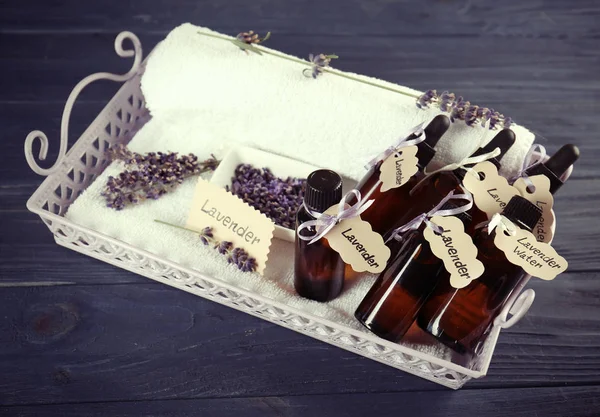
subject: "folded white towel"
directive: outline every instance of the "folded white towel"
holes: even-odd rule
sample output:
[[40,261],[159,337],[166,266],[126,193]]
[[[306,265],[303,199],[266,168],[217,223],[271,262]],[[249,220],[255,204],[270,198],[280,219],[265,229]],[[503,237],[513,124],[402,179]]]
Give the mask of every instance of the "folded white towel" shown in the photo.
[[[230,42],[201,35],[197,32],[216,34],[208,29],[186,24],[175,29],[152,52],[142,79],[142,90],[152,115],[180,126],[181,133],[193,134],[201,157],[216,151],[216,145],[226,146],[241,143],[330,168],[351,178],[360,179],[364,172],[363,165],[372,157],[388,146],[401,134],[421,122],[430,120],[441,112],[437,109],[419,110],[414,98],[325,73],[317,79],[304,77],[302,65],[269,55],[246,54]],[[438,144],[434,164],[444,164],[455,162],[467,156],[480,145],[486,144],[498,132],[476,127],[471,128],[460,122],[454,124]],[[519,169],[524,156],[534,140],[533,134],[523,127],[513,126],[518,141],[503,159],[504,174],[513,174]],[[417,97],[421,92],[365,76],[350,74],[366,81],[398,89]]]

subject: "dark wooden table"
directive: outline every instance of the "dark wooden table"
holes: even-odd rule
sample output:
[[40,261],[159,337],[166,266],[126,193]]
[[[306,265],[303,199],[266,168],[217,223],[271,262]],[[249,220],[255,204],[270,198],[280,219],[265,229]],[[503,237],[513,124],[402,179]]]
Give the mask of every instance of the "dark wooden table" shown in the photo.
[[[600,307],[599,181],[600,134],[600,3],[596,1],[500,1],[300,0],[294,1],[256,0],[50,1],[0,0],[0,283],[0,416],[144,416],[343,416],[347,415],[500,416],[600,416]],[[250,29],[274,32],[268,46],[304,57],[310,52],[334,52],[341,56],[335,66],[421,89],[451,90],[479,104],[493,107],[538,133],[538,141],[551,151],[568,142],[579,144],[583,153],[572,179],[557,196],[558,230],[555,247],[570,261],[570,270],[553,282],[532,281],[538,296],[529,314],[516,326],[502,335],[488,375],[456,392],[249,316],[58,247],[41,221],[25,209],[25,201],[42,180],[29,170],[23,156],[23,139],[31,129],[41,129],[51,137],[49,162],[56,156],[63,103],[77,81],[95,71],[124,72],[130,63],[117,57],[111,47],[116,33],[126,29],[139,34],[147,53],[169,30],[185,20],[231,34]],[[76,138],[116,91],[114,83],[100,82],[88,89],[77,103],[72,121],[71,137]]]

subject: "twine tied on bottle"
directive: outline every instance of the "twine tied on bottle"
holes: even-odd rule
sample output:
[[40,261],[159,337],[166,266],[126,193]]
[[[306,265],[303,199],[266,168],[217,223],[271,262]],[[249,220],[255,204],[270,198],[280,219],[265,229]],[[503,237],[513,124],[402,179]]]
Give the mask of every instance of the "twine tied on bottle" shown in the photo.
[[[299,238],[306,241],[311,240],[308,244],[312,244],[322,238],[338,224],[344,220],[359,216],[373,204],[374,200],[363,201],[361,194],[358,190],[354,189],[344,195],[338,205],[338,209],[337,213],[333,215],[325,213],[321,213],[311,210],[304,203],[304,207],[308,213],[312,215],[316,219],[305,222],[298,227],[297,234]],[[357,200],[355,204],[351,205],[345,203],[351,195]],[[303,236],[300,232],[307,229],[310,234]],[[314,233],[309,230],[314,227]]]
[[[420,214],[405,224],[393,230],[393,231],[386,241],[386,243],[393,239],[400,241],[402,240],[404,234],[412,230],[418,230],[423,223],[424,223],[436,233],[440,234],[444,231],[442,227],[430,221],[431,218],[435,216],[452,216],[466,212],[473,207],[473,197],[471,193],[463,189],[465,193],[463,194],[454,194],[454,190],[449,193],[433,208],[428,212]],[[449,209],[441,209],[449,200],[466,200],[467,204]]]
[[[423,129],[424,122],[423,122],[413,128],[408,132],[400,137],[395,143],[386,149],[374,158],[369,161],[365,166],[365,169],[369,170],[373,167],[379,162],[384,160],[396,152],[401,148],[410,146],[417,145],[422,142],[426,139],[426,135]],[[413,139],[407,139],[412,135],[418,136]]]
[[510,183],[514,183],[516,181],[520,178],[523,178],[528,189],[533,192],[535,191],[535,186],[528,176],[525,171],[533,167],[538,165],[543,162],[546,156],[546,151],[543,145],[537,144],[533,144],[529,150],[525,157],[521,168],[517,174],[510,179]]

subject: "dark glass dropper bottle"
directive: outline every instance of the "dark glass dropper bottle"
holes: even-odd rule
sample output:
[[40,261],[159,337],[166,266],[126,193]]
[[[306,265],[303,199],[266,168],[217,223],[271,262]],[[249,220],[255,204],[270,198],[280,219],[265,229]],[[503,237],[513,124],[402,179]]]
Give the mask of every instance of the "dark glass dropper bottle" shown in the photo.
[[[407,332],[415,320],[419,311],[436,285],[441,272],[444,268],[442,261],[432,253],[429,243],[423,236],[424,223],[419,229],[406,233],[396,245],[395,250],[395,257],[389,262],[356,310],[355,317],[367,328],[380,337],[397,343]],[[455,216],[462,220],[467,231],[471,223],[471,217],[466,213],[461,213]],[[448,202],[440,209],[444,210],[455,208],[456,204]]]
[[[375,201],[370,208],[361,214],[361,218],[371,224],[373,230],[383,236],[396,222],[396,213],[398,208],[407,205],[409,191],[422,176],[416,173],[405,185],[381,193],[380,168],[383,161],[379,161],[363,178],[356,187],[365,201],[372,199]],[[416,156],[418,160],[419,172],[423,171],[424,167],[436,156],[434,147],[450,126],[450,119],[443,115],[437,115],[424,129],[426,140],[416,145],[418,149]],[[414,133],[408,139],[416,139]]]
[[[295,244],[295,265],[294,286],[297,293],[303,297],[318,301],[327,301],[331,300],[339,295],[343,287],[345,271],[345,264],[338,253],[331,248],[325,236],[311,244],[307,240],[303,240],[298,237],[298,233],[314,234],[314,228],[309,228],[296,233]],[[322,213],[340,201],[342,197],[342,179],[338,174],[330,170],[323,169],[312,172],[307,178],[304,204],[298,211],[296,219],[296,231],[301,224],[316,219],[311,212]]]
[[[507,300],[528,275],[522,268],[509,262],[503,252],[494,245],[495,234],[504,232],[499,226],[490,235],[487,225],[474,234],[474,243],[478,249],[477,259],[485,265],[484,273],[464,288],[456,289],[450,285],[448,273],[444,273],[439,279],[439,283],[419,313],[417,319],[419,327],[459,353],[475,353],[491,328],[494,320],[503,309]],[[514,196],[504,209],[502,214],[517,226],[528,231],[532,229],[541,217],[542,211],[536,206],[520,196]]]
[[580,153],[578,147],[572,144],[568,144],[563,146],[545,162],[535,165],[530,168],[525,170],[525,174],[529,176],[543,175],[550,179],[550,193],[553,194],[565,183],[561,180],[561,176],[565,174],[571,165],[579,159]]
[[[406,223],[409,220],[422,213],[426,213],[438,204],[447,194],[453,190],[457,193],[462,193],[460,186],[465,175],[466,171],[461,168],[451,171],[444,171],[435,173],[416,186],[410,193],[410,203],[399,208],[396,213],[396,221],[394,228]],[[486,145],[476,150],[470,157],[482,155],[491,152],[496,148],[500,148],[500,154],[494,158],[488,160],[499,168],[501,159],[515,142],[516,138],[515,134],[509,129],[503,129]],[[487,216],[474,206],[470,212],[474,224],[475,223],[487,220]]]

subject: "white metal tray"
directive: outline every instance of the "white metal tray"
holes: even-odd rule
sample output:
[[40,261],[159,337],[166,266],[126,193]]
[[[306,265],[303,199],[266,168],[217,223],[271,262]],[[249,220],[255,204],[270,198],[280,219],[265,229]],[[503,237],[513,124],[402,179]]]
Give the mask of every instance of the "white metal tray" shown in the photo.
[[[448,387],[456,389],[472,378],[478,378],[486,374],[500,330],[512,326],[526,313],[534,298],[533,290],[516,291],[503,312],[497,319],[480,355],[467,367],[397,344],[386,341],[372,334],[344,326],[277,302],[263,296],[228,284],[215,277],[205,275],[73,222],[64,217],[70,205],[110,163],[105,156],[106,149],[116,144],[126,144],[149,117],[140,87],[140,81],[143,68],[141,43],[132,32],[121,32],[115,40],[115,50],[119,56],[133,58],[134,62],[129,72],[122,75],[99,73],[88,76],[77,85],[67,100],[62,118],[59,157],[52,167],[44,169],[38,165],[33,154],[33,145],[36,140],[41,144],[38,159],[45,159],[48,147],[48,138],[40,131],[32,131],[25,140],[25,154],[30,167],[37,173],[47,177],[27,202],[27,208],[40,216],[53,234],[56,242],[62,246],[185,291],[209,299],[366,357]],[[67,153],[69,119],[74,102],[85,86],[99,79],[108,79],[125,83]],[[134,49],[123,49],[125,39],[133,43]]]

